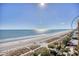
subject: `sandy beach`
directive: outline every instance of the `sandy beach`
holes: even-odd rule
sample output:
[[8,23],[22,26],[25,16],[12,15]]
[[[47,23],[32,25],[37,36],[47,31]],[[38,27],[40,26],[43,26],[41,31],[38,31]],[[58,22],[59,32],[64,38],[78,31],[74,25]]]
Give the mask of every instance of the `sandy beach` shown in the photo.
[[[17,50],[20,49],[25,48],[26,49],[27,48],[29,52],[31,46],[33,46],[37,48],[37,47],[42,46],[48,43],[47,40],[49,40],[55,38],[60,37],[70,32],[72,30],[67,30],[69,31],[56,32],[58,33],[45,34],[37,35],[32,37],[26,38],[28,37],[24,38],[26,37],[22,38],[19,39],[21,40],[12,41],[10,42],[0,43],[0,54],[1,56],[3,52],[4,55],[5,53],[13,51],[17,49]],[[18,39],[20,38],[15,38]],[[33,49],[33,48],[32,47],[32,49]],[[35,49],[35,48],[34,47],[34,49]]]

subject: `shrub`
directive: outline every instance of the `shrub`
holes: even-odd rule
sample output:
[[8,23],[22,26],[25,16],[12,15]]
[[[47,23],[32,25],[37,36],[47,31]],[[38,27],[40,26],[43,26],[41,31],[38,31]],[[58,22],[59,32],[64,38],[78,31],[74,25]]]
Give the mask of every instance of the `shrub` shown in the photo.
[[44,51],[41,51],[41,56],[49,56],[50,54],[49,50],[46,48],[45,47]]
[[52,44],[57,45],[58,45],[58,42],[56,42]]
[[18,56],[27,52],[30,51],[27,47],[23,47],[21,48],[13,49],[9,51],[6,51],[4,55],[11,56]]
[[64,50],[65,52],[69,52],[71,50],[69,48],[65,48]]
[[48,48],[55,48],[55,45],[54,44],[50,44],[49,43]]
[[57,54],[56,50],[50,50],[50,54],[54,56],[58,55]]
[[45,47],[43,47],[39,49],[35,51],[34,51],[33,55],[36,56],[38,56],[40,54],[42,56],[49,56],[50,54],[49,50]]
[[55,48],[59,50],[61,49],[61,45],[59,45]]
[[34,51],[33,56],[38,56],[39,53],[35,52]]
[[32,50],[37,48],[41,46],[39,45],[32,45],[28,48],[32,49]]
[[70,41],[70,37],[68,36],[66,36],[62,42],[65,46],[66,46],[69,41]]

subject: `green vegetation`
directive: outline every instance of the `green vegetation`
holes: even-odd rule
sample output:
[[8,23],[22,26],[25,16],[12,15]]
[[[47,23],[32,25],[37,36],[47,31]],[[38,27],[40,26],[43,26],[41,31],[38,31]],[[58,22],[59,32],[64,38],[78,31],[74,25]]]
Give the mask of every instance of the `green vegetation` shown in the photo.
[[63,43],[66,47],[67,43],[71,40],[71,37],[67,35],[62,42],[62,45]]
[[59,45],[61,44],[57,45],[56,49],[60,50],[61,49],[61,45]]
[[74,56],[79,56],[79,50],[77,46],[74,48]]
[[48,48],[55,48],[55,45],[54,44],[50,44],[49,43]]
[[[58,41],[50,44],[48,46],[49,49],[48,49],[44,47],[43,48],[38,50],[39,51],[35,51],[33,55],[36,56],[40,55],[41,56],[50,56],[48,55],[53,56],[61,56],[72,55],[68,52],[71,52],[69,48],[67,46],[68,43],[71,39],[71,34],[68,34],[68,35],[64,37],[62,41]],[[79,54],[75,52],[74,54],[76,55]]]
[[56,38],[46,40],[47,43],[49,43],[59,38],[60,37],[56,37]]
[[29,46],[30,50],[31,48],[32,50],[37,48],[41,46],[39,45],[33,45]]
[[49,50],[45,47],[43,47],[39,49],[34,52],[33,55],[36,56],[40,55],[43,56],[49,56],[50,54]]
[[28,48],[25,47],[21,48],[15,49],[5,52],[6,54],[4,55],[13,56],[18,56],[27,52],[30,51]]
[[[45,47],[41,47],[42,48],[36,49],[37,48],[40,47],[40,45],[32,45],[27,47],[29,47],[29,49],[25,47],[23,48],[16,49],[12,51],[12,50],[7,52],[6,55],[15,56],[16,55],[16,56],[19,56],[19,55],[24,54],[25,56],[79,56],[79,50],[77,46],[74,47],[74,49],[73,49],[73,54],[72,51],[71,51],[70,46],[68,46],[68,44],[71,39],[72,36],[72,34],[69,34],[64,37],[61,41],[60,40],[53,43],[52,41],[53,41],[53,39],[47,40],[47,43],[50,43],[50,44],[48,44],[48,46]],[[33,52],[29,52],[30,50],[34,50]],[[27,54],[28,51],[29,53]],[[51,41],[52,43],[50,43]],[[56,39],[56,38],[53,38]],[[71,47],[71,48],[73,48]],[[35,50],[34,49],[35,49]],[[26,53],[26,54],[25,53]]]

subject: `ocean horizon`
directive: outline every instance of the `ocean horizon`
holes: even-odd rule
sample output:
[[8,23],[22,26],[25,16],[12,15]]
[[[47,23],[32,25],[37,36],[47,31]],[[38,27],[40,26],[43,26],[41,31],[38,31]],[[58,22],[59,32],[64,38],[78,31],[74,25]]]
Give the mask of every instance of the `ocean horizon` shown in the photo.
[[31,36],[43,34],[54,33],[64,31],[69,29],[51,29],[53,30],[48,30],[42,33],[39,33],[34,30],[0,30],[0,41],[1,41],[12,38],[24,37],[27,36],[25,37],[30,36]]

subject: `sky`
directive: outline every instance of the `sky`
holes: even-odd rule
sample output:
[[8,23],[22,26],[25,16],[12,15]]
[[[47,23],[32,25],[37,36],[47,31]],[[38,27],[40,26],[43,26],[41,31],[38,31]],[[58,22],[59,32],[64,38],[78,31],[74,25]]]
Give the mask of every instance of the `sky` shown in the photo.
[[78,4],[73,3],[75,4],[62,3],[64,4],[60,3],[56,3],[46,4],[43,6],[42,6],[38,3],[15,3],[17,4],[13,3],[8,3],[10,4],[6,3],[8,4],[0,4],[0,29],[71,29],[71,23],[74,18],[79,15],[79,4]]

